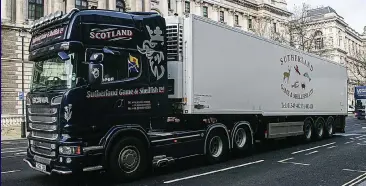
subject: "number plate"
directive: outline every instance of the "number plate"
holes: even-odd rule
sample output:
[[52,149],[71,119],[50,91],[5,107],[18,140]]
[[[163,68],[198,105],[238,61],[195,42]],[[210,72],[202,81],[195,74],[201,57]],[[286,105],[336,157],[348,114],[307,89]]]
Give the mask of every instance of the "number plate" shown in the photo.
[[46,165],[36,162],[36,169],[37,169],[43,172],[46,172]]

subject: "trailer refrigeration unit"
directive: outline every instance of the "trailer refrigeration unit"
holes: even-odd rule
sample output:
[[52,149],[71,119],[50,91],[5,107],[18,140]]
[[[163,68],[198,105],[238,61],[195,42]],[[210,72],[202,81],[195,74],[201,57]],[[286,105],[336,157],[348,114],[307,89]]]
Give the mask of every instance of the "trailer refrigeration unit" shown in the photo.
[[345,67],[303,52],[253,35],[238,29],[194,15],[164,18],[154,13],[133,12],[125,13],[103,10],[74,10],[64,15],[58,12],[36,21],[33,27],[29,59],[35,62],[31,90],[27,95],[27,113],[26,117],[29,145],[25,161],[32,168],[47,174],[70,174],[88,171],[105,170],[118,178],[127,179],[135,179],[141,177],[151,166],[163,167],[179,159],[201,155],[211,163],[221,162],[228,158],[229,153],[243,154],[252,148],[256,141],[294,136],[298,136],[307,141],[330,137],[336,132],[344,132],[347,109],[347,73]]

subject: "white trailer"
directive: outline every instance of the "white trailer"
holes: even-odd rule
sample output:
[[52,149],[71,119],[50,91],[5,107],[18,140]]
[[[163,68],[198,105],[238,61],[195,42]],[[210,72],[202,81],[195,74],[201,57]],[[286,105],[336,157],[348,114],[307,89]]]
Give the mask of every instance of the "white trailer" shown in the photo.
[[[174,87],[175,93],[169,98],[179,98],[185,100],[184,114],[192,115],[213,115],[217,116],[224,115],[259,115],[265,118],[277,118],[269,122],[263,132],[267,138],[283,137],[304,134],[304,119],[309,118],[313,124],[318,120],[323,122],[322,126],[328,125],[341,116],[347,116],[347,72],[346,67],[336,63],[305,52],[255,35],[213,20],[191,14],[185,18],[175,17],[166,18],[167,26],[173,28],[180,28],[170,32],[178,34],[177,40],[170,41],[171,47],[174,41],[179,42],[177,51],[182,53],[178,61],[168,61],[168,69],[170,77],[175,82]],[[286,117],[289,121],[278,122],[281,117]],[[338,119],[337,126],[341,125]],[[334,132],[328,128],[328,132]]]

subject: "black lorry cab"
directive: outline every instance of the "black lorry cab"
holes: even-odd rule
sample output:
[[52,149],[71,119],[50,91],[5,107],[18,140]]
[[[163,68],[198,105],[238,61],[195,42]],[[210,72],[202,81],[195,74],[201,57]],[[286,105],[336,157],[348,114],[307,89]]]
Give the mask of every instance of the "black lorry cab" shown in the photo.
[[27,96],[27,128],[30,133],[28,137],[30,146],[25,161],[33,168],[48,174],[56,172],[65,174],[77,171],[97,170],[110,165],[103,165],[103,158],[108,157],[106,149],[110,148],[112,138],[128,127],[131,134],[137,132],[135,136],[142,136],[148,142],[146,129],[152,125],[150,121],[166,114],[168,109],[167,103],[168,99],[166,88],[167,82],[166,37],[166,27],[164,18],[154,13],[131,12],[126,13],[104,10],[73,10],[67,14],[54,14],[35,22],[32,32],[32,37],[29,49],[29,59],[35,62],[31,86],[31,90]]

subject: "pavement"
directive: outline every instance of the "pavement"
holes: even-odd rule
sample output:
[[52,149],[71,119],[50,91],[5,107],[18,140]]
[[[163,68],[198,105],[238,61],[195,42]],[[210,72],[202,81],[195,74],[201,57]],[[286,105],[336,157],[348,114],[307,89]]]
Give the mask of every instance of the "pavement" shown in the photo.
[[280,186],[295,185],[300,186],[304,185],[315,186],[366,186],[366,120],[358,120],[353,117],[347,119],[346,134],[338,134],[332,138],[305,144],[292,140],[285,140],[273,142],[262,148],[257,150],[251,155],[246,157],[238,158],[222,163],[208,166],[204,164],[200,158],[190,159],[178,162],[170,167],[158,169],[153,173],[138,181],[130,183],[112,183],[104,173],[89,173],[78,177],[72,176],[61,176],[51,177],[30,169],[22,160],[25,154],[27,144],[26,140],[11,140],[1,141],[1,163],[2,165],[1,180],[2,185],[7,186],[25,185],[30,186],[67,185],[141,185],[145,186],[166,185],[176,186],[181,185],[208,186],[212,185],[216,186],[227,185],[234,186],[245,185],[269,185]]

